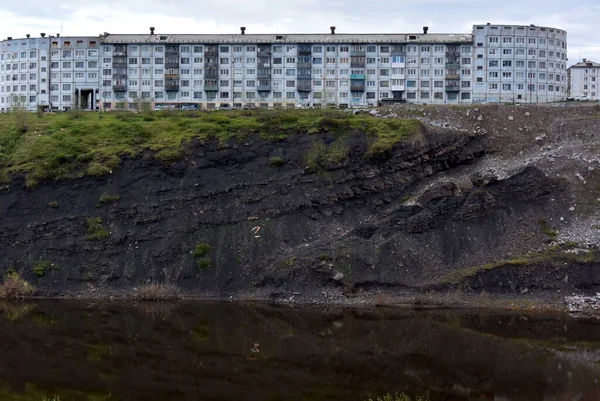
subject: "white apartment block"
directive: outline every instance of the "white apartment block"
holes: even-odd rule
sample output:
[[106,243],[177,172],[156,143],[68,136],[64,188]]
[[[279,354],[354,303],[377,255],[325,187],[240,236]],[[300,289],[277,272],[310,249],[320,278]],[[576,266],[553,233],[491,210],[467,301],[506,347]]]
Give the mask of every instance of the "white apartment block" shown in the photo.
[[99,77],[98,64],[98,52],[100,37],[54,37],[42,35],[42,37],[17,39],[8,38],[0,43],[0,111],[9,110],[13,104],[33,111],[39,108],[53,110],[63,110],[73,108],[79,100],[79,107],[86,109],[94,109],[97,102]]
[[570,91],[569,96],[577,99],[586,98],[590,100],[600,100],[600,63],[593,62],[583,59],[583,61],[570,67],[568,71],[570,79]]
[[106,110],[136,108],[140,101],[171,106],[189,105],[203,109],[242,107],[264,107],[333,106],[345,108],[372,106],[393,102],[407,102],[441,104],[458,104],[480,102],[549,102],[566,98],[566,32],[558,29],[532,26],[488,25],[474,25],[472,34],[429,34],[427,28],[417,34],[338,34],[332,26],[330,34],[245,34],[245,27],[239,34],[225,35],[192,34],[188,35],[155,34],[153,27],[148,34],[127,35],[106,33],[98,38],[62,38],[10,39],[0,43],[0,110],[8,110],[16,99],[25,101],[29,109],[48,107],[57,110],[70,109],[77,103],[81,108]]
[[542,103],[565,100],[567,92],[567,33],[562,30],[547,27],[491,25],[475,25],[473,29],[474,49],[474,73],[473,102],[509,102]]

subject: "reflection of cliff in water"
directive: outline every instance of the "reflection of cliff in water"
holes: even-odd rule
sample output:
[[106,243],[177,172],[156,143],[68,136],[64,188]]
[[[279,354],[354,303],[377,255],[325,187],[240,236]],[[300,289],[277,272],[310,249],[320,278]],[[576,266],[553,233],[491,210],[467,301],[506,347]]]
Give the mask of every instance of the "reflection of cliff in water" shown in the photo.
[[[69,399],[89,399],[81,394],[109,394],[116,400],[363,400],[373,395],[396,391],[429,396],[431,400],[600,400],[600,322],[571,320],[562,315],[527,315],[498,313],[383,310],[338,310],[328,311],[231,304],[145,304],[141,305],[64,303],[45,301],[26,306],[1,307],[0,331],[3,341],[0,356],[0,380],[11,386],[0,386],[1,392],[26,393],[44,391],[51,395],[71,390]],[[7,393],[1,399],[17,399]]]

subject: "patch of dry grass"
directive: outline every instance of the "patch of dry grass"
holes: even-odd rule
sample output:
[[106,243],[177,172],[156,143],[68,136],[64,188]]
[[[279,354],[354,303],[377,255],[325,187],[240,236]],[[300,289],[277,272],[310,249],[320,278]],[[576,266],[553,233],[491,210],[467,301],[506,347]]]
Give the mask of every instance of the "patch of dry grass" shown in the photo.
[[166,283],[150,283],[142,285],[138,288],[133,297],[137,300],[142,301],[161,301],[174,300],[180,298],[178,291],[176,287],[170,284]]

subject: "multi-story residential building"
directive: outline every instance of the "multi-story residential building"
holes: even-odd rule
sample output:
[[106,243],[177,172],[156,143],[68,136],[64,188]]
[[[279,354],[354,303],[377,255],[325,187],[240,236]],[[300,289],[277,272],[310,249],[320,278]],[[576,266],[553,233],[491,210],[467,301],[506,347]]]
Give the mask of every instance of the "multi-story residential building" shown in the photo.
[[475,25],[473,29],[474,49],[474,75],[473,102],[514,102],[543,103],[564,100],[567,92],[567,75],[566,71],[567,55],[567,35],[565,31],[553,28],[533,26]]
[[22,39],[8,39],[0,43],[0,111],[4,111],[18,105],[29,110],[40,108],[52,110],[66,110],[75,106],[87,109],[96,108],[96,98],[99,94],[99,79],[98,52],[100,37],[73,37],[47,36],[42,33],[40,38],[32,38],[28,35]]
[[[1,41],[0,80],[0,110],[7,110],[16,96],[25,97],[29,109],[47,105],[54,109],[68,109],[78,100],[80,107],[108,109],[136,108],[143,102],[159,105],[193,105],[200,108],[325,106],[362,107],[391,102],[454,104],[478,102],[545,102],[563,99],[566,95],[566,32],[558,29],[530,26],[475,25],[472,34],[429,34],[427,27],[420,34],[338,34],[332,26],[330,34],[245,34],[245,27],[237,35],[185,35],[155,34],[153,27],[148,34],[126,35],[105,33],[98,38],[44,38]],[[43,89],[44,93],[28,90],[28,86],[6,84],[13,79],[14,58],[20,59],[23,50],[33,48],[45,50],[36,52],[36,57],[47,57],[27,70],[41,80],[34,90]],[[85,50],[80,56],[83,63],[75,64],[77,58],[73,52],[77,49]]]
[[569,96],[578,99],[600,100],[600,63],[589,61],[583,58],[583,61],[572,66],[568,70],[570,84],[569,85]]

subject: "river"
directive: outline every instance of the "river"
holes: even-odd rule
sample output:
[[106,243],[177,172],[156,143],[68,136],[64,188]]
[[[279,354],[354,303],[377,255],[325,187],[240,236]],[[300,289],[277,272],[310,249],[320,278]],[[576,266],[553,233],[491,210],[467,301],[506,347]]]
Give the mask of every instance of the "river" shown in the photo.
[[30,303],[0,303],[0,399],[9,401],[84,400],[168,401],[177,400],[255,400],[276,401],[299,400],[364,400],[391,393],[402,392],[412,397],[423,396],[430,400],[486,400],[503,401],[600,400],[600,320],[574,320],[563,314],[470,310],[408,310],[385,308],[370,309],[279,306],[258,304],[184,302],[180,303],[107,303],[38,300]]

